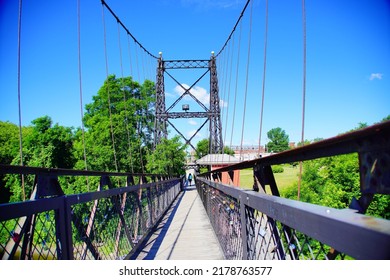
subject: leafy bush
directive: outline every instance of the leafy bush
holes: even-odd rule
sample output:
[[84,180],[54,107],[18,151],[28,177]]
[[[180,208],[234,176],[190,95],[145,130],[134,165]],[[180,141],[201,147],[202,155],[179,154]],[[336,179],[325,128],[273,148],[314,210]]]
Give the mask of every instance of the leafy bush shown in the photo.
[[276,166],[272,166],[272,169],[273,173],[282,173],[284,172],[284,168],[282,166],[278,165]]

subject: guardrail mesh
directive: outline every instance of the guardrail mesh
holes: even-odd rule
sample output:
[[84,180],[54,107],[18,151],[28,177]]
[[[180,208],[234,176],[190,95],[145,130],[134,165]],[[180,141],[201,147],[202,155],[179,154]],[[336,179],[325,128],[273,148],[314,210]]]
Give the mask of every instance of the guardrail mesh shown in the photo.
[[172,179],[163,181],[120,188],[116,188],[77,195],[48,197],[24,202],[0,205],[0,259],[74,259],[87,260],[102,259],[107,260],[124,259],[132,252],[158,221],[176,197],[181,190],[181,179]]

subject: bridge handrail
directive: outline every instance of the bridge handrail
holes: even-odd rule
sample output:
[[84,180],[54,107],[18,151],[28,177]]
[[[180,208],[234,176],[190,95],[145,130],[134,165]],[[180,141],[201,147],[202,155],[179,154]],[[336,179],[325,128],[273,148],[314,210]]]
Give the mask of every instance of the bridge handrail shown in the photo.
[[[225,257],[230,259],[275,258],[279,259],[307,257],[316,258],[309,241],[303,241],[308,251],[302,256],[304,249],[300,248],[298,235],[305,235],[304,239],[315,240],[314,245],[325,259],[344,258],[346,253],[353,258],[366,259],[390,259],[390,221],[364,215],[373,199],[375,194],[390,194],[390,120],[360,130],[354,131],[301,147],[253,160],[246,161],[200,174],[196,176],[198,190],[225,253]],[[357,153],[359,158],[360,186],[360,198],[353,197],[348,209],[339,210],[288,199],[281,198],[271,166],[351,153]],[[226,185],[234,183],[235,170],[252,168],[254,180],[253,191],[245,191]],[[260,238],[266,245],[265,249],[256,244]],[[236,245],[240,254],[232,254],[232,249]],[[241,242],[231,244],[229,238],[236,240],[242,238]],[[267,252],[269,246],[274,247],[277,252]],[[268,185],[272,195],[266,194]],[[264,242],[266,234],[270,240]],[[213,212],[219,211],[219,216]],[[238,227],[231,227],[237,223]]]
[[[71,205],[89,202],[94,200],[98,200],[104,198],[120,195],[131,192],[136,192],[142,189],[149,189],[156,186],[156,183],[148,183],[144,184],[139,184],[132,186],[128,186],[98,191],[76,194],[54,197],[48,199],[28,200],[28,201],[0,204],[0,221],[7,220],[42,212],[51,210],[58,209],[59,202],[65,198],[68,202],[67,203]],[[174,183],[178,181],[178,178],[166,180],[159,183]]]
[[352,153],[354,152],[361,153],[372,151],[384,151],[389,149],[390,135],[390,121],[386,121],[366,128],[346,133],[310,144],[264,157],[235,164],[225,167],[217,169],[211,172],[205,172],[198,175],[202,176],[206,176],[212,173],[245,169],[250,168],[256,165],[275,165],[309,160],[323,157],[327,157]]
[[[161,218],[182,189],[184,177],[166,179],[155,174],[147,174],[86,171],[0,165],[1,174],[24,174],[35,175],[34,191],[31,200],[19,202],[0,204],[0,259],[115,259],[129,257],[138,247]],[[100,176],[98,191],[65,195],[61,188],[58,176]],[[127,176],[126,187],[114,187],[110,179],[118,176]],[[134,184],[132,176],[140,176],[139,184]],[[151,183],[147,183],[145,176],[154,178]]]
[[50,174],[58,176],[145,176],[168,177],[172,177],[165,174],[143,173],[116,172],[110,171],[79,170],[58,168],[35,167],[27,166],[12,165],[0,164],[0,174],[20,174],[29,175],[46,174]]
[[[390,259],[390,221],[383,219],[362,215],[351,209],[336,209],[269,195],[252,191],[239,189],[223,184],[207,180],[203,178],[197,178],[198,191],[210,193],[218,191],[219,196],[224,195],[223,201],[235,201],[235,207],[240,208],[239,218],[240,224],[246,226],[240,226],[242,241],[242,255],[243,259],[253,258],[254,252],[260,250],[253,245],[248,236],[250,228],[251,234],[261,236],[259,232],[254,232],[256,228],[256,223],[259,223],[259,218],[255,219],[255,214],[260,212],[265,215],[270,219],[277,221],[284,225],[333,248],[338,251],[357,259]],[[210,205],[210,200],[217,199],[214,195],[205,196],[201,194],[201,197],[207,197],[205,203]],[[208,209],[208,214],[212,215],[210,206],[205,208]],[[263,224],[263,228],[268,227]],[[299,242],[295,239],[294,243]],[[251,211],[251,215],[247,214]]]

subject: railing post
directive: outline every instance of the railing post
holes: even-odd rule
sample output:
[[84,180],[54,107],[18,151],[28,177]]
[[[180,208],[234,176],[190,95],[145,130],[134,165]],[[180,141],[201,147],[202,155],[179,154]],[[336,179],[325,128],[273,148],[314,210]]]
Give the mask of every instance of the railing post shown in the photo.
[[243,252],[242,259],[244,260],[248,260],[248,249],[249,245],[248,240],[247,219],[246,214],[246,200],[249,198],[243,194],[240,194],[239,198],[240,206],[240,212],[241,228],[241,232],[242,242]]
[[138,242],[138,234],[140,222],[140,220],[142,217],[142,187],[141,187],[143,183],[142,180],[142,176],[140,176],[139,179],[139,184],[140,188],[135,196],[137,203],[136,217],[135,221],[134,230],[134,238],[135,242]]
[[71,206],[66,196],[63,196],[61,200],[61,207],[55,212],[56,230],[57,255],[58,259],[65,260],[74,260],[73,250],[72,227],[72,215]]
[[55,218],[56,238],[56,242],[57,258],[61,260],[72,260],[73,258],[72,228],[72,219],[71,206],[69,205],[65,195],[59,183],[57,175],[45,174],[40,174],[36,176],[36,184],[37,188],[36,197],[40,198],[56,196],[61,197],[61,204],[58,210],[55,210]]

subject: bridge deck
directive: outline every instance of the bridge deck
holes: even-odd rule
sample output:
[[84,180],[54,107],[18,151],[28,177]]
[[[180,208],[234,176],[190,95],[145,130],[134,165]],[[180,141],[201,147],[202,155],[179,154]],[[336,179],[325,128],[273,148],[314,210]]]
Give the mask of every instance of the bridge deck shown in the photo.
[[224,259],[222,252],[205,210],[199,197],[195,187],[188,187],[176,200],[155,230],[145,241],[143,247],[133,258],[139,260],[145,259],[166,260],[219,260]]

